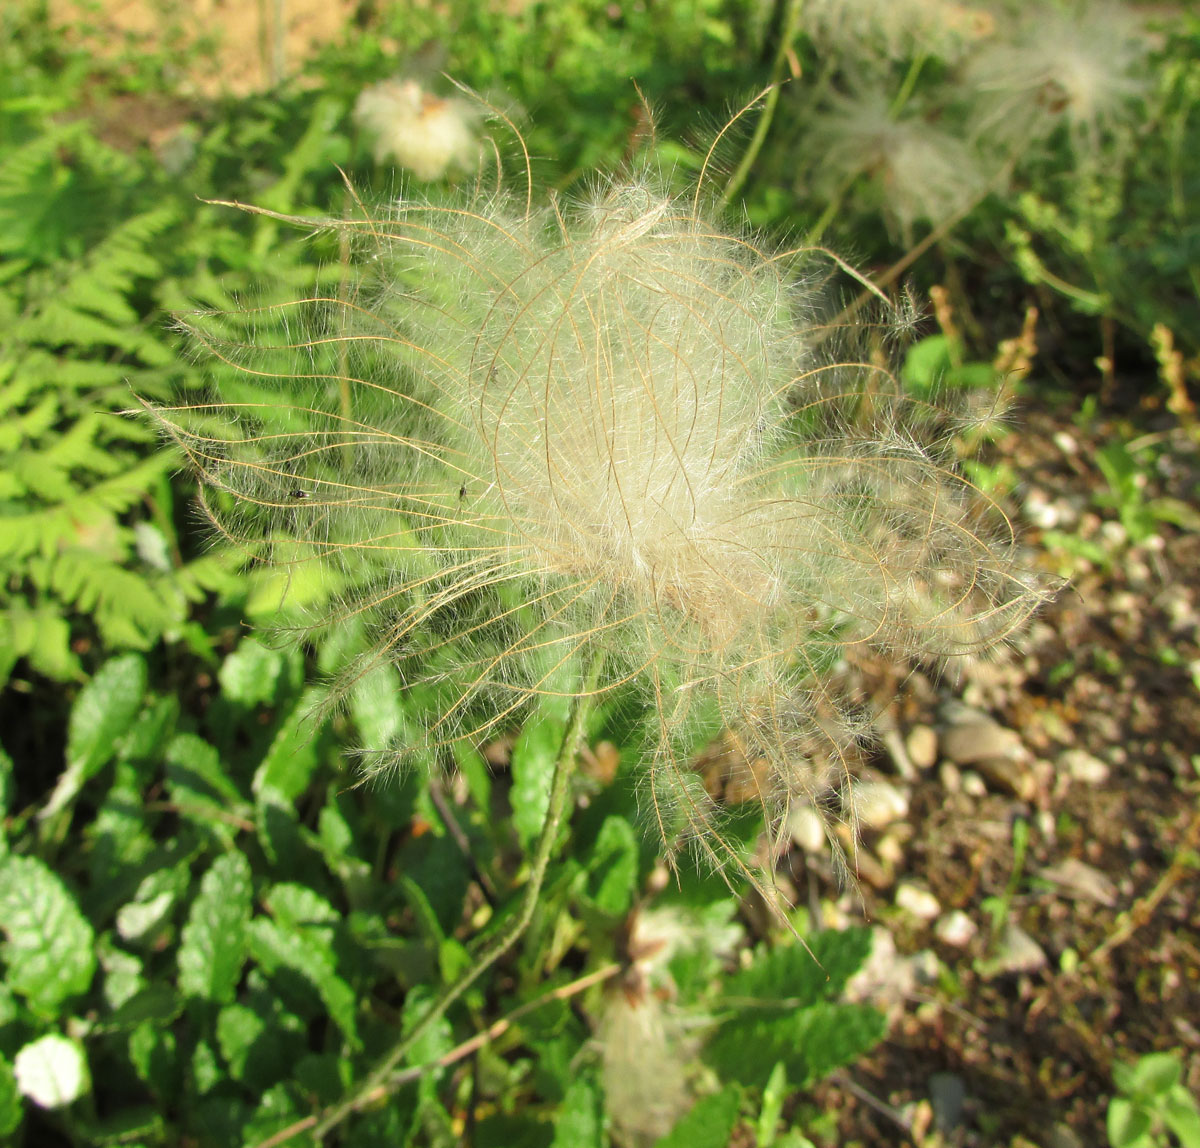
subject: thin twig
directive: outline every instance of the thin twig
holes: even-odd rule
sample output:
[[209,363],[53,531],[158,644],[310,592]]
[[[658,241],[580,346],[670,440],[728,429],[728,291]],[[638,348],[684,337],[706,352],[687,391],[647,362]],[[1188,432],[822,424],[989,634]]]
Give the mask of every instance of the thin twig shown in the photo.
[[[395,1089],[416,1079],[434,1067],[448,1067],[460,1061],[501,1036],[521,1017],[555,1000],[565,1000],[613,977],[622,971],[623,965],[612,962],[567,984],[559,986],[516,1008],[483,1031],[463,1042],[431,1064],[402,1070],[396,1073],[388,1083],[388,1088]],[[258,1144],[254,1148],[275,1148],[317,1124],[319,1116],[311,1115],[290,1125]],[[383,1099],[387,1094],[387,1088],[381,1087],[375,1092],[361,1097],[364,1104]]]
[[844,1071],[838,1070],[830,1075],[829,1080],[832,1084],[845,1090],[870,1107],[896,1124],[907,1133],[912,1131],[912,1121],[898,1109],[882,1100],[852,1080]]
[[1170,865],[1150,892],[1135,903],[1124,916],[1124,921],[1081,963],[1086,965],[1095,963],[1128,940],[1147,923],[1161,902],[1184,875],[1185,871],[1196,867],[1195,851],[1200,844],[1200,811],[1196,811],[1193,816],[1180,848],[1176,851]]

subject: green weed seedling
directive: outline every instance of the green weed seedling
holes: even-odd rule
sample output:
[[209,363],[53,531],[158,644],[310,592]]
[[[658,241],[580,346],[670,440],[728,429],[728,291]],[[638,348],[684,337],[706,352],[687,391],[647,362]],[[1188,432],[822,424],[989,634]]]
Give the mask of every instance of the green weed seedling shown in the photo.
[[1114,1068],[1114,1081],[1119,1093],[1110,1100],[1107,1115],[1107,1134],[1111,1148],[1163,1148],[1176,1142],[1183,1148],[1200,1148],[1200,1107],[1182,1082],[1182,1063],[1177,1053],[1148,1053],[1131,1065],[1118,1064]]

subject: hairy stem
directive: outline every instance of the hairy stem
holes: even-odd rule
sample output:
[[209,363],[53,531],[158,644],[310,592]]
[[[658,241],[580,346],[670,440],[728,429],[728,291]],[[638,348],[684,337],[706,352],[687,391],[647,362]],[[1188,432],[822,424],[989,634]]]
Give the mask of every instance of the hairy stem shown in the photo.
[[[398,1068],[412,1048],[461,996],[493,965],[516,944],[531,922],[566,811],[577,751],[582,740],[602,662],[602,655],[597,655],[590,669],[582,692],[575,699],[570,720],[554,767],[547,813],[530,865],[530,871],[517,912],[485,946],[467,970],[444,990],[417,1024],[393,1048],[348,1099],[334,1109],[313,1128],[313,1135],[318,1141],[353,1113],[384,1095],[396,1085]],[[411,1070],[404,1073],[404,1079],[412,1079]]]

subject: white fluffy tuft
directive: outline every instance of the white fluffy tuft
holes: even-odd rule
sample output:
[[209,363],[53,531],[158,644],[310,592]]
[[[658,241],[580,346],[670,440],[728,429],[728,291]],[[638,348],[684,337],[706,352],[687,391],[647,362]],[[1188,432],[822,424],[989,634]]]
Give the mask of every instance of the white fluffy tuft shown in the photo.
[[401,749],[488,738],[527,719],[542,697],[580,692],[584,666],[604,652],[603,693],[636,682],[645,708],[647,791],[668,838],[693,837],[718,860],[724,849],[711,828],[712,804],[687,759],[698,737],[729,729],[761,779],[760,798],[777,818],[795,801],[847,810],[835,797],[842,749],[860,730],[823,684],[847,645],[864,644],[905,658],[973,655],[1006,638],[1043,596],[1018,561],[1007,525],[925,440],[938,423],[875,366],[823,362],[814,355],[818,317],[807,283],[822,269],[819,257],[764,250],[643,177],[606,182],[583,204],[530,207],[497,193],[448,206],[404,199],[385,217],[346,223],[367,250],[357,294],[223,319],[251,328],[240,338],[198,332],[217,355],[241,368],[244,380],[206,405],[158,412],[212,487],[233,494],[233,511],[216,517],[226,535],[297,574],[309,563],[345,587],[343,607],[317,625],[369,624],[375,650],[350,676],[387,661],[398,667],[411,697]]

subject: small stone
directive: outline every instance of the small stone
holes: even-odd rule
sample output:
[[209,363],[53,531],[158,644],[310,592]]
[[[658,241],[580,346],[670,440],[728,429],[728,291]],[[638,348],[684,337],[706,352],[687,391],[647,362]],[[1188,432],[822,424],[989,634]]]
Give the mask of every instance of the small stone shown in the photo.
[[1019,736],[1013,731],[1001,726],[988,718],[984,717],[980,720],[951,725],[942,733],[941,744],[942,753],[958,765],[974,764],[986,759],[1013,758],[1020,755],[1023,749]]
[[952,762],[944,761],[939,768],[939,780],[944,790],[948,793],[960,793],[963,788],[962,772]]
[[1045,1148],[1084,1148],[1083,1143],[1072,1129],[1067,1125],[1061,1122],[1054,1125],[1049,1131],[1049,1137]]
[[974,937],[979,932],[974,922],[963,910],[954,910],[939,919],[935,927],[935,935],[942,943],[957,948],[964,948]]
[[1041,869],[1041,876],[1068,892],[1110,908],[1117,903],[1117,889],[1114,883],[1101,871],[1076,858],[1068,858],[1059,864]]
[[792,841],[805,852],[812,853],[823,852],[827,847],[825,824],[819,812],[806,802],[793,806],[786,819],[785,828]]
[[1005,974],[1035,972],[1048,966],[1048,959],[1044,951],[1032,937],[1017,925],[1011,922],[1006,927],[994,957],[979,964],[979,974],[986,979]]
[[1031,801],[1037,792],[1037,781],[1025,763],[1006,757],[991,757],[979,760],[976,764],[979,773],[996,788],[1007,792],[1023,801]]
[[1065,751],[1058,756],[1056,763],[1059,769],[1065,772],[1072,780],[1091,785],[1101,785],[1108,781],[1110,774],[1110,768],[1104,761],[1082,749],[1072,748]]
[[1072,456],[1078,453],[1079,448],[1077,443],[1073,436],[1068,432],[1064,430],[1053,433],[1052,440],[1064,454]]
[[930,726],[922,724],[913,727],[905,738],[905,743],[909,758],[913,765],[920,769],[929,769],[936,763],[938,752],[938,739],[936,731]]
[[861,782],[854,791],[854,806],[859,822],[864,828],[881,829],[906,816],[909,810],[909,799],[900,789],[883,780]]
[[987,796],[987,785],[983,778],[977,772],[969,771],[962,775],[962,792],[968,796],[977,799],[981,799]]
[[929,1083],[929,1094],[934,1113],[934,1121],[939,1132],[949,1134],[963,1124],[966,1099],[966,1087],[963,1079],[954,1073],[938,1072],[931,1077]]
[[896,905],[921,920],[929,921],[937,918],[941,912],[941,907],[935,896],[928,891],[908,882],[903,882],[898,885],[895,896]]
[[905,856],[903,844],[894,833],[890,832],[883,835],[875,847],[875,851],[881,861],[886,865],[894,869],[901,864]]

